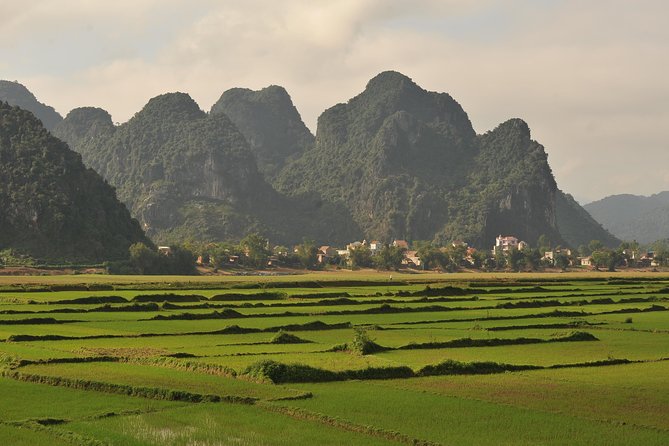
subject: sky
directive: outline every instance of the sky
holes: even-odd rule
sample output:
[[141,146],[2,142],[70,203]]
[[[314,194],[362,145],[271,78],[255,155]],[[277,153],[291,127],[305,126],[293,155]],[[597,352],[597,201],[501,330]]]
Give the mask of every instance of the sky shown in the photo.
[[77,106],[98,106],[110,112],[115,122],[126,122],[152,97],[170,91],[188,92],[206,112],[229,87],[259,89],[272,84],[285,86],[308,127],[315,133],[317,117],[326,109],[361,92],[370,78],[384,70],[398,70],[429,91],[448,92],[464,107],[477,133],[483,133],[516,116],[528,122],[534,139],[543,144],[559,186],[583,204],[616,193],[650,194],[669,189],[669,25],[669,2],[659,0],[163,0],[0,0],[0,79],[16,80],[28,87],[39,99],[64,115]]

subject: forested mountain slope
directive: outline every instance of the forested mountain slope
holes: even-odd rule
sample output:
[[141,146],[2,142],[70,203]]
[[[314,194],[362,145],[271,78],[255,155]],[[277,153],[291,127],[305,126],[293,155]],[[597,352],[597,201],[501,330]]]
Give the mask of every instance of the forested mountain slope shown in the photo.
[[40,121],[28,111],[0,102],[0,210],[0,249],[14,248],[35,258],[59,261],[99,261],[127,257],[129,244],[140,241],[148,242],[136,220],[131,219],[129,212],[117,199],[113,189],[95,172],[83,165],[80,155],[69,149],[66,144],[48,133]]

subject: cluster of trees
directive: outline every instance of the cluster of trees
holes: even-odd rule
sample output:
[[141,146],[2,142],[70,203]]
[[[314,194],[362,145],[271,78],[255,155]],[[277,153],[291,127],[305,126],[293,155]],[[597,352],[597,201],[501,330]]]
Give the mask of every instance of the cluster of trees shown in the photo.
[[191,275],[196,273],[195,260],[194,254],[187,248],[180,246],[175,246],[171,248],[169,253],[161,253],[154,247],[140,242],[129,246],[129,260],[113,262],[106,262],[107,271],[112,274],[132,274],[155,275]]
[[[155,247],[144,243],[135,243],[129,249],[129,260],[107,263],[108,272],[118,274],[194,274],[196,259],[200,256],[203,263],[218,269],[233,267],[240,267],[252,269],[264,269],[271,265],[316,270],[324,268],[329,265],[348,268],[375,268],[381,270],[398,270],[405,262],[405,249],[397,246],[387,245],[374,252],[365,244],[350,250],[348,258],[335,255],[323,258],[314,241],[305,239],[302,243],[290,249],[285,246],[271,246],[267,238],[257,233],[251,233],[236,243],[209,243],[190,241],[181,246],[173,246],[169,254],[160,253]],[[450,244],[444,247],[425,241],[417,241],[412,244],[421,263],[420,268],[426,270],[437,269],[452,272],[462,268],[474,268],[489,271],[500,270],[533,271],[549,266],[564,269],[571,265],[579,265],[579,256],[591,256],[593,267],[612,271],[621,266],[635,266],[641,252],[654,250],[654,260],[661,265],[669,266],[669,239],[660,241],[643,249],[637,242],[625,242],[615,249],[606,248],[599,240],[594,240],[575,251],[554,247],[546,236],[540,236],[536,242],[537,248],[512,249],[507,251],[471,250],[464,244]],[[552,259],[544,257],[544,252],[553,252]]]

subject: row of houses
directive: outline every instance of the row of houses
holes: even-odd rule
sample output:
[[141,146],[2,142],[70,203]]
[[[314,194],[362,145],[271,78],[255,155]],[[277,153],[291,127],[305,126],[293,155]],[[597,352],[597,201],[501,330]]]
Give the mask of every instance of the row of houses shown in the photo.
[[[368,241],[364,240],[362,241],[357,241],[347,244],[344,249],[338,249],[327,245],[321,246],[318,250],[318,263],[328,263],[330,259],[336,256],[345,259],[349,259],[352,250],[363,248],[368,248],[370,252],[373,256],[383,249],[387,245],[377,240]],[[421,262],[419,257],[416,250],[409,250],[409,243],[405,240],[394,239],[390,246],[402,248],[404,257],[403,264],[410,267],[421,267]]]

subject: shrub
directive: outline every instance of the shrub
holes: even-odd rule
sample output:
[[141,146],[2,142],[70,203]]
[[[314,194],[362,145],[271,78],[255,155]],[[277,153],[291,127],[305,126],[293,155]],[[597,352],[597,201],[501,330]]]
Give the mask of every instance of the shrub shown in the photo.
[[438,364],[425,366],[417,372],[418,376],[448,375],[475,374],[490,374],[501,373],[509,371],[540,369],[542,367],[526,365],[515,365],[491,362],[478,362],[464,363],[452,360],[447,360]]
[[276,384],[294,382],[314,382],[335,381],[339,379],[337,373],[330,371],[301,364],[285,364],[270,360],[265,360],[249,365],[243,372],[243,374],[253,378],[263,380],[268,380]]
[[272,339],[270,342],[274,344],[291,344],[310,343],[311,341],[306,340],[299,337],[283,331],[284,330],[280,330]]
[[629,324],[631,324],[633,322],[633,318],[631,317],[627,317],[624,321],[624,323]]
[[286,298],[288,294],[281,292],[262,292],[258,293],[249,294],[235,293],[219,294],[210,298],[211,301],[228,301],[251,300],[281,300]]
[[386,349],[373,341],[369,336],[364,328],[360,327],[355,327],[354,339],[350,345],[350,350],[360,354],[365,355],[386,350]]
[[206,300],[205,296],[197,295],[180,295],[172,293],[166,294],[159,294],[139,295],[135,296],[132,300],[134,302],[198,302],[202,300]]
[[264,360],[248,366],[244,371],[243,374],[249,377],[278,384],[285,383],[316,382],[342,381],[352,379],[385,379],[406,378],[416,376],[411,368],[405,366],[397,367],[369,367],[364,369],[354,370],[348,370],[336,372],[300,364],[285,364],[270,360]]

